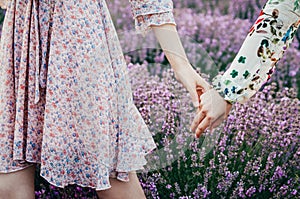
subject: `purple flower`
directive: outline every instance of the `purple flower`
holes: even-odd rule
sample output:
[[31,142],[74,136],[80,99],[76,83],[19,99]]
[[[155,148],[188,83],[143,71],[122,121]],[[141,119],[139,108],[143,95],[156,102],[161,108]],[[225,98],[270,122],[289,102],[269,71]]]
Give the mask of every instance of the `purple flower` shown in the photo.
[[256,192],[256,188],[252,186],[252,187],[249,188],[246,192],[247,197],[252,197],[252,195]]
[[172,187],[169,183],[166,187],[167,189],[171,189]]

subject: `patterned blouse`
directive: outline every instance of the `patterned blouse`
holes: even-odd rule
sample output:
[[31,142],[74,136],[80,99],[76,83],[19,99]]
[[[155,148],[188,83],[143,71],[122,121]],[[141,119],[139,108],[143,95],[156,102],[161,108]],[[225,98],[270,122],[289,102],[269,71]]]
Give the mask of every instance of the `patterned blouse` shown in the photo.
[[284,53],[290,45],[300,23],[300,12],[298,0],[269,0],[264,7],[255,23],[252,27],[241,48],[228,70],[222,75],[216,76],[213,80],[213,86],[229,103],[236,102],[244,103],[259,90],[264,83],[269,80],[275,68],[276,64],[282,57]]

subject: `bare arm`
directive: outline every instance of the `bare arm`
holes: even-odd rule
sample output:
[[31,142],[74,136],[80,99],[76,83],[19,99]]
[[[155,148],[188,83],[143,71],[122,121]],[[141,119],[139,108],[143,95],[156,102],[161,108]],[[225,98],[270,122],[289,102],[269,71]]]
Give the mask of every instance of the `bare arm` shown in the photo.
[[135,23],[136,30],[140,33],[144,35],[151,29],[153,30],[163,50],[175,73],[176,79],[182,83],[184,87],[188,90],[191,96],[194,106],[197,107],[199,106],[199,92],[203,92],[209,88],[209,84],[206,82],[197,73],[192,67],[188,60],[177,32],[176,26],[172,11],[173,9],[173,5],[172,0],[128,0],[131,4],[133,16]]
[[[204,79],[197,77],[197,78],[193,76],[193,75],[198,76],[195,71],[192,67],[187,57],[184,49],[181,42],[175,25],[171,24],[163,24],[165,25],[157,26],[151,26],[162,48],[165,53],[167,58],[171,65],[176,75],[176,77],[179,81],[183,83],[188,79],[193,77],[197,79],[197,83],[203,87],[204,91],[209,90],[210,86]],[[186,75],[190,75],[192,76],[184,76]]]

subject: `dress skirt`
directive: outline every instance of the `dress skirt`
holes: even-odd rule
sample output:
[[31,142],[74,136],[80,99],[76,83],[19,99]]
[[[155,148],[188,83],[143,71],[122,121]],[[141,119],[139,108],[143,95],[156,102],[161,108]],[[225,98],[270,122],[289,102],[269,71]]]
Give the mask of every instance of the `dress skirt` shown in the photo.
[[100,190],[110,188],[109,177],[114,176],[123,181],[128,181],[128,172],[142,169],[146,162],[145,155],[156,147],[151,134],[134,104],[126,65],[113,23],[106,4],[104,0],[87,0],[83,1],[71,0],[12,0],[6,13],[1,41],[0,64],[0,173],[7,173],[20,170],[39,162],[41,166],[40,175],[53,185],[63,187],[69,184],[74,184],[91,187]]

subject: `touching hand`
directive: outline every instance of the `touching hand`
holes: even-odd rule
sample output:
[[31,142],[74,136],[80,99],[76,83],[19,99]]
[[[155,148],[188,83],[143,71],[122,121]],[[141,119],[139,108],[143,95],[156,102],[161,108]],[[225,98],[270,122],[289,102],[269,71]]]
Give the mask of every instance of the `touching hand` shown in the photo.
[[204,80],[191,66],[186,66],[188,67],[185,67],[175,71],[175,76],[178,81],[182,83],[185,88],[187,89],[190,94],[194,107],[199,107],[200,96],[206,91],[209,90],[210,86],[209,83]]
[[196,133],[195,134],[196,138],[199,138],[202,133],[208,128],[212,129],[218,126],[222,123],[224,119],[226,119],[231,109],[232,105],[226,101],[219,94],[215,89],[209,89],[200,96],[200,103],[199,107],[197,111],[197,114],[193,121],[191,126],[191,130]]

